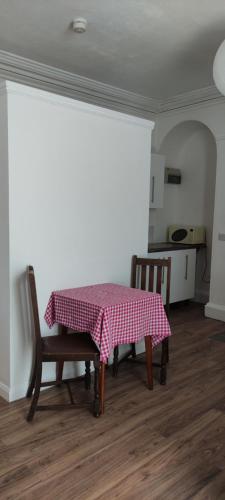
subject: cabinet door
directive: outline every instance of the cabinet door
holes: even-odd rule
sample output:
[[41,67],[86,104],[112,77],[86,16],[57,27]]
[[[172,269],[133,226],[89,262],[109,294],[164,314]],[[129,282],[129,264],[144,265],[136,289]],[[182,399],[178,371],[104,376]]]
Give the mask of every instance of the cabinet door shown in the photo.
[[189,250],[180,250],[171,252],[172,259],[171,274],[171,282],[170,301],[171,303],[184,300],[190,299],[194,297],[195,293],[195,276],[196,254],[196,249],[191,249]]
[[164,200],[164,183],[165,161],[165,156],[156,154],[151,154],[151,162],[150,185],[150,208],[162,208]]
[[[171,257],[171,275],[170,298],[170,303],[173,303],[189,299],[194,298],[195,294],[195,278],[196,256],[196,249],[190,249],[188,250],[179,250],[168,252],[155,252],[148,254],[149,257],[158,259]],[[162,276],[162,295],[165,304],[166,298],[166,276]],[[155,278],[155,287],[156,285],[156,276]]]
[[195,283],[196,263],[196,249],[191,249],[193,250],[184,251],[185,255],[185,276],[184,274],[185,287],[184,287],[187,299],[192,298],[194,298],[195,294]]

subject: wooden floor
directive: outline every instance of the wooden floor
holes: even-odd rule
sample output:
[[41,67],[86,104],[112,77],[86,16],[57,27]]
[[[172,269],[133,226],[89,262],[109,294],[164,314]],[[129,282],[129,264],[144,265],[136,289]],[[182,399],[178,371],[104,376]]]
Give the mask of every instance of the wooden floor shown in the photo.
[[[225,499],[225,343],[208,340],[209,335],[225,331],[225,323],[203,318],[203,308],[193,304],[187,304],[174,310],[171,319],[173,334],[167,387],[160,386],[157,380],[158,374],[156,370],[154,392],[148,391],[145,385],[145,373],[144,366],[125,363],[121,366],[117,380],[112,379],[109,369],[107,373],[106,412],[103,418],[95,419],[87,409],[58,412],[38,412],[33,422],[28,424],[25,420],[28,403],[25,399],[10,405],[0,399],[0,499],[77,500],[112,499],[147,500]],[[55,402],[65,400],[67,393],[64,388],[53,388],[42,393],[41,400]],[[83,385],[78,381],[74,386],[80,393]]]

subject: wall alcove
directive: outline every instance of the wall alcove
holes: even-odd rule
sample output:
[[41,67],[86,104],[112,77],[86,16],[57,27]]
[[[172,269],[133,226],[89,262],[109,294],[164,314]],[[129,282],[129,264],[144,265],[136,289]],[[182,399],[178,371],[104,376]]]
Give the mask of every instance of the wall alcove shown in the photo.
[[150,217],[150,222],[154,227],[154,241],[165,241],[167,237],[167,229],[170,224],[204,225],[206,227],[207,241],[207,251],[202,250],[198,253],[196,279],[196,298],[204,302],[208,301],[212,245],[212,236],[215,190],[216,168],[217,157],[216,142],[212,133],[208,127],[200,121],[194,120],[187,120],[175,125],[167,134],[164,138],[157,152],[166,156],[166,166],[181,169],[182,178],[181,185],[165,184],[164,197],[164,205],[162,209],[155,210],[151,210]]

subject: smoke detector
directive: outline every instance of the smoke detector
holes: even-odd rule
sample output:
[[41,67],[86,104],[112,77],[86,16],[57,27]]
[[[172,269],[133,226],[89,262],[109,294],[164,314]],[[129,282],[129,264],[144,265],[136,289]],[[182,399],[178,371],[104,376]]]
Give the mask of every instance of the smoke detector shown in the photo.
[[87,24],[87,20],[85,18],[79,17],[75,19],[74,18],[72,25],[73,29],[75,33],[84,33],[86,30]]

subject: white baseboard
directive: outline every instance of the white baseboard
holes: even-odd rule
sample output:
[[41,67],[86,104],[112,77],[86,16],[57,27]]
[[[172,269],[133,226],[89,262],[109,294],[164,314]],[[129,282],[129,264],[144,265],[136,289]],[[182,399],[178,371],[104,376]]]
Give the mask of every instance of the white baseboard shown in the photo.
[[225,322],[225,306],[216,304],[209,302],[208,302],[205,307],[205,315],[208,317]]
[[10,401],[10,390],[8,386],[1,382],[0,383],[0,396],[5,400],[8,402]]
[[[28,386],[28,380],[26,383],[9,388],[3,384],[0,383],[0,394],[6,401],[11,402],[24,398],[26,394]],[[85,374],[84,363],[76,363],[76,365],[71,363],[70,366],[66,367],[63,373],[63,378],[73,378]],[[55,368],[48,373],[49,374],[44,374],[42,381],[46,382],[50,380],[54,380],[55,374]],[[143,341],[136,345],[136,350],[137,354],[145,352],[145,348],[144,341]],[[128,346],[120,346],[120,355],[124,354],[127,350]],[[113,359],[113,354],[112,354],[108,363],[111,364]],[[45,387],[41,389],[44,390],[49,387]]]
[[[0,383],[0,395],[9,402],[12,402],[20,399],[25,398],[28,386],[28,380],[23,384],[19,385],[15,385],[9,388],[5,386],[5,391],[1,390],[1,385],[3,386],[5,385]],[[75,363],[77,364],[70,363],[70,366],[65,366],[63,373],[63,378],[76,378],[76,377],[84,374],[85,370],[81,363]],[[47,373],[43,374],[42,382],[46,382],[50,380],[55,380],[55,368],[53,368]],[[40,390],[45,390],[49,388],[48,386],[43,388]]]

